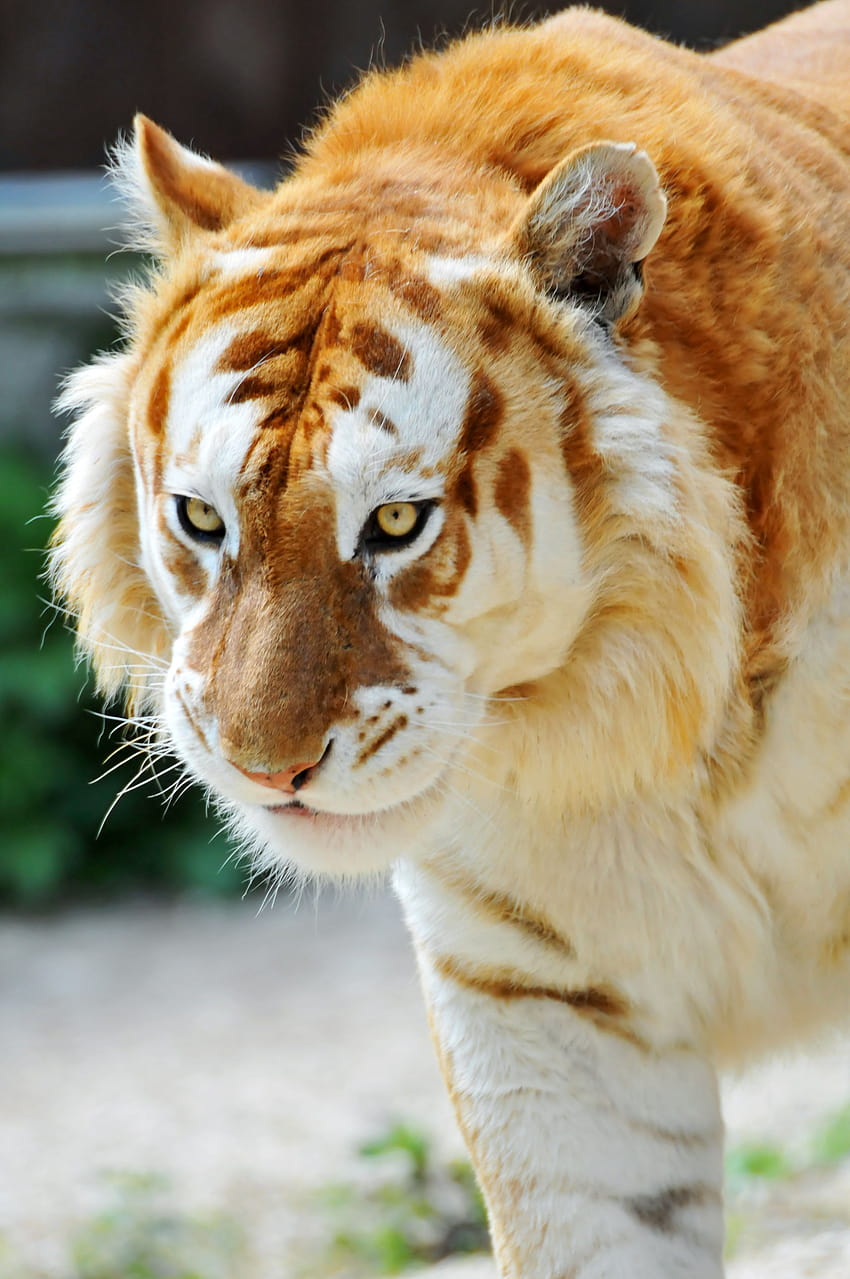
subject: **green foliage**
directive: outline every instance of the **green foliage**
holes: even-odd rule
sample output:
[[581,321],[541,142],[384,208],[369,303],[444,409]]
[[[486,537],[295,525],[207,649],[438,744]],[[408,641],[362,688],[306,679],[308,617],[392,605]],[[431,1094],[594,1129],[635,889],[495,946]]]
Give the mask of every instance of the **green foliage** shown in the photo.
[[731,1149],[726,1156],[726,1180],[734,1186],[753,1179],[772,1181],[784,1179],[792,1175],[794,1170],[786,1153],[777,1145],[770,1143],[740,1145]]
[[[750,1143],[730,1148],[726,1156],[726,1256],[759,1248],[776,1235],[777,1227],[787,1219],[789,1204],[810,1202],[811,1190],[828,1179],[830,1166],[850,1157],[850,1105],[829,1117],[806,1143],[789,1149],[777,1142]],[[834,1208],[830,1207],[829,1216],[836,1216]],[[808,1188],[805,1194],[800,1194],[803,1187]],[[804,1206],[800,1211],[804,1214],[808,1211]]]
[[[63,1279],[232,1279],[250,1272],[244,1235],[238,1224],[223,1215],[197,1216],[178,1211],[169,1204],[170,1184],[164,1177],[146,1173],[114,1173],[105,1178],[111,1197],[105,1209],[79,1227],[69,1246],[70,1259]],[[47,1279],[47,1275],[21,1264],[0,1235],[0,1279]]]
[[837,1163],[850,1156],[850,1106],[846,1106],[825,1120],[815,1132],[808,1146],[808,1155],[796,1159],[779,1144],[770,1142],[746,1144],[732,1148],[727,1152],[725,1166],[727,1185],[733,1193],[757,1182],[779,1182],[803,1175],[809,1170]]
[[[155,780],[120,799],[97,840],[97,831],[116,793],[133,778],[141,760],[127,749],[128,762],[94,785],[116,743],[94,717],[103,709],[84,687],[85,674],[74,665],[72,638],[44,601],[43,550],[51,526],[42,516],[50,481],[46,468],[24,452],[5,447],[0,452],[0,738],[0,901],[43,907],[69,892],[98,893],[140,887],[219,894],[237,890],[243,876],[232,864],[219,873],[230,849],[220,840],[208,847],[215,826],[205,820],[202,801],[195,795],[185,798],[165,819]],[[179,775],[175,771],[164,778],[164,788]]]
[[361,1156],[368,1159],[375,1159],[388,1154],[401,1153],[409,1159],[410,1175],[411,1181],[420,1186],[426,1183],[429,1171],[430,1153],[428,1140],[422,1133],[402,1123],[394,1124],[384,1135],[363,1144],[360,1148]]
[[235,1262],[243,1247],[242,1236],[236,1224],[223,1217],[197,1218],[176,1213],[165,1203],[166,1181],[153,1175],[125,1175],[113,1176],[114,1200],[109,1208],[82,1228],[72,1246],[75,1279],[231,1279]]
[[366,1185],[345,1184],[326,1187],[319,1195],[319,1203],[331,1224],[331,1241],[323,1256],[313,1260],[304,1273],[314,1276],[394,1275],[424,1263],[431,1263],[456,1254],[484,1251],[489,1248],[485,1208],[470,1165],[463,1161],[444,1164],[435,1159],[428,1138],[408,1125],[398,1124],[360,1148],[361,1156],[375,1166]]
[[836,1163],[850,1155],[850,1106],[847,1106],[828,1119],[815,1134],[812,1145],[813,1160],[819,1165]]

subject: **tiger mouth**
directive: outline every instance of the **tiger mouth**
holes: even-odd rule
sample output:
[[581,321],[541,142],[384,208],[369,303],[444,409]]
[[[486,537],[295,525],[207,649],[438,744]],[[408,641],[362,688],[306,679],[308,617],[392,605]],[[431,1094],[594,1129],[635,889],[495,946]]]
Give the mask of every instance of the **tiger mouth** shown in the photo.
[[271,814],[278,815],[288,815],[314,818],[320,816],[317,810],[310,808],[299,800],[294,800],[286,804],[267,807],[266,811]]
[[374,816],[370,813],[342,813],[315,809],[298,800],[294,800],[289,803],[271,806],[264,806],[263,813],[278,817],[306,819],[325,826],[345,824],[351,822],[362,822],[363,818]]
[[343,810],[316,808],[294,796],[285,803],[266,805],[260,805],[258,815],[273,817],[309,819],[321,826],[371,826],[410,806],[435,797],[440,793],[441,776],[435,778],[420,791],[396,799],[392,802],[365,809]]

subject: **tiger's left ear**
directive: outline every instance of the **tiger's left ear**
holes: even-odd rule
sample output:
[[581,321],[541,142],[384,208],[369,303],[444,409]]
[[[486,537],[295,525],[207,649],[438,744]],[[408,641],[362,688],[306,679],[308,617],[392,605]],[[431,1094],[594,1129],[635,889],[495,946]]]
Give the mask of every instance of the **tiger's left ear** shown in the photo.
[[161,256],[173,255],[187,242],[201,234],[220,230],[258,205],[263,199],[263,193],[217,163],[182,146],[169,134],[143,115],[136,115],[132,140],[121,143],[116,147],[113,177],[129,204],[144,247]]
[[668,207],[651,159],[633,143],[600,142],[577,151],[552,170],[531,195],[527,205],[510,231],[511,248],[527,262],[542,289],[556,297],[575,301],[591,308],[594,318],[611,325],[636,307],[643,290],[641,264],[660,236]]

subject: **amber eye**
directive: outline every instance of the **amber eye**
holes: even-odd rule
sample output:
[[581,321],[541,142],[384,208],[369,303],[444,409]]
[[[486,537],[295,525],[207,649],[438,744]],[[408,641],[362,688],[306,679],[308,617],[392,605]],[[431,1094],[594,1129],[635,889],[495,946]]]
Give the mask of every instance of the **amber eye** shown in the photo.
[[410,502],[399,502],[385,505],[378,508],[374,514],[375,521],[378,527],[382,532],[391,537],[406,537],[416,525],[419,513],[417,506]]
[[176,499],[178,518],[183,529],[190,537],[198,541],[217,542],[222,539],[225,529],[224,522],[214,507],[199,498],[180,495]]
[[435,503],[429,500],[415,501],[402,501],[384,504],[373,511],[361,535],[361,546],[373,552],[398,549],[412,542],[422,530]]

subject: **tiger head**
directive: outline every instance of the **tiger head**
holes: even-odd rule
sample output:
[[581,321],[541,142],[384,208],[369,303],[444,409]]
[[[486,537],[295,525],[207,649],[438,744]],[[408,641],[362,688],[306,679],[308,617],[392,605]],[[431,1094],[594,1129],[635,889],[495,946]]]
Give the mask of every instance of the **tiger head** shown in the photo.
[[305,164],[274,193],[261,193],[141,118],[119,167],[159,261],[149,280],[128,297],[128,345],[74,375],[64,401],[75,413],[59,497],[53,571],[107,692],[127,684],[133,713],[148,712],[188,768],[269,858],[342,874],[383,867],[422,840],[424,832],[490,770],[500,793],[532,784],[557,793],[559,805],[600,803],[675,770],[712,739],[729,686],[737,627],[729,492],[707,474],[698,424],[651,376],[651,361],[620,339],[643,293],[642,264],[662,231],[666,204],[650,160],[632,144],[598,143],[570,156],[531,191],[494,172],[473,181],[458,161],[429,166],[414,154],[358,166]]

